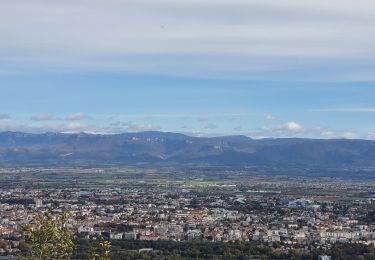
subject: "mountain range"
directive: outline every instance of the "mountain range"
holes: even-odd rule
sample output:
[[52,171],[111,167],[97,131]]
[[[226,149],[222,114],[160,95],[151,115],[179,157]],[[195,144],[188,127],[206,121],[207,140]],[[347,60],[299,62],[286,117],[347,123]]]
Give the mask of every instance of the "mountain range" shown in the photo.
[[281,138],[253,139],[246,136],[196,137],[176,133],[151,131],[145,132],[105,135],[82,133],[48,133],[36,134],[16,132],[0,132],[0,167],[33,166],[121,166],[147,164],[154,165],[197,164],[235,166],[304,166],[339,167],[350,166],[375,167],[375,141],[367,140],[325,139]]

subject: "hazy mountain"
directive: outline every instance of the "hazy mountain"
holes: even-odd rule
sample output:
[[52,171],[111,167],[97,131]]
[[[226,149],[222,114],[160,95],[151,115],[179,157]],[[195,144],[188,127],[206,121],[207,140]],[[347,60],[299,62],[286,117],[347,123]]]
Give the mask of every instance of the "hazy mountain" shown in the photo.
[[314,166],[375,166],[375,141],[363,140],[342,140],[336,139],[332,140],[287,138],[281,139],[263,139],[257,140],[244,136],[229,136],[209,138],[193,137],[175,133],[153,132],[130,133],[111,135],[97,135],[84,133],[74,134],[51,133],[37,134],[14,132],[2,132],[0,136],[0,166],[30,166],[35,165],[96,166],[140,164],[144,163],[151,164],[202,163],[218,165],[274,165],[285,166],[289,165]]

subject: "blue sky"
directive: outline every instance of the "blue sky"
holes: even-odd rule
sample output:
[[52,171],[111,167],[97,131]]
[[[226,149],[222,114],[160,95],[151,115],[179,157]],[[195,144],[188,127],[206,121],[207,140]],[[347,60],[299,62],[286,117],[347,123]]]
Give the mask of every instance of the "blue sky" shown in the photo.
[[356,1],[320,0],[309,3],[293,0],[272,1],[216,0],[199,1],[191,0],[86,1],[5,0],[0,2],[0,131],[47,132],[45,131],[112,133],[151,130],[171,131],[197,135],[243,134],[257,138],[266,137],[360,138],[375,139],[375,36],[371,33],[375,25],[375,4],[371,1]]

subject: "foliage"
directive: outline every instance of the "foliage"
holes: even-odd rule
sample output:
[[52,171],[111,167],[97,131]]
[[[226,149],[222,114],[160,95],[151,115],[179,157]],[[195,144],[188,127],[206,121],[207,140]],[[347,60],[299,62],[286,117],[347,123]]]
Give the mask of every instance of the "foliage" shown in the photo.
[[2,250],[7,251],[8,249],[8,243],[6,241],[2,240],[0,240],[0,249],[4,249]]
[[52,216],[50,213],[45,215],[40,215],[35,218],[35,223],[25,225],[23,229],[27,236],[30,245],[29,256],[35,259],[41,260],[50,259],[69,259],[73,252],[74,247],[72,230],[68,226],[68,221],[69,219],[67,214],[63,214],[58,216]]
[[111,246],[112,248],[111,242],[103,240],[101,240],[99,244],[100,245],[101,253],[101,258],[99,259],[104,260],[109,260],[110,258]]
[[[27,237],[28,237],[27,242],[23,242],[23,249],[27,251],[26,255],[20,255],[19,258],[42,260],[52,259],[57,260],[70,259],[76,246],[73,240],[73,231],[68,227],[69,215],[65,214],[55,216],[51,214],[47,214],[43,215],[38,215],[33,223],[25,225],[23,229]],[[101,239],[98,244],[92,245],[86,249],[85,258],[89,260],[110,260],[111,248],[112,247],[111,242]]]
[[[313,260],[317,259],[319,255],[331,255],[333,259],[346,260],[355,260],[360,259],[371,260],[375,260],[375,253],[373,247],[360,244],[346,244],[336,245],[331,249],[327,250],[317,249],[313,249],[309,252],[304,252],[304,250],[289,250],[289,252],[283,251],[279,249],[275,249],[267,245],[253,242],[226,243],[216,242],[191,242],[161,241],[142,241],[112,240],[112,250],[111,255],[112,259],[125,259],[129,260],[150,259],[176,260],[211,259],[211,260],[228,259],[244,260],[251,259],[286,259]],[[94,242],[83,239],[77,242],[82,254],[78,257],[88,258],[83,252],[87,252],[87,248]],[[139,249],[152,248],[153,250],[145,252]]]

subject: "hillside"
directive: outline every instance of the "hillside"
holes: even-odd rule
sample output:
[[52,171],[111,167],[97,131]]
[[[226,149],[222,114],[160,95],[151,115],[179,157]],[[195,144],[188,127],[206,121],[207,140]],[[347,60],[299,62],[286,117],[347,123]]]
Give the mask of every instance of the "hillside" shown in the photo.
[[0,136],[0,166],[4,167],[15,166],[46,166],[50,165],[69,166],[121,166],[139,164],[186,164],[191,163],[198,164],[247,166],[248,165],[272,165],[285,166],[289,165],[333,167],[342,166],[375,166],[375,141],[334,139],[329,140],[315,139],[254,139],[244,136],[228,136],[208,138],[187,136],[182,134],[159,132],[150,132],[128,133],[112,135],[97,135],[84,133],[72,134],[52,133],[34,134],[15,132],[2,132]]

